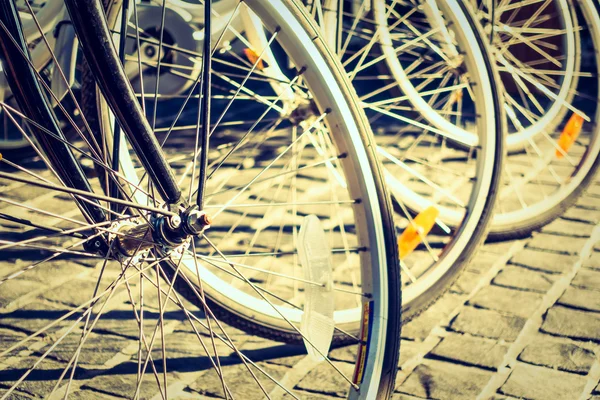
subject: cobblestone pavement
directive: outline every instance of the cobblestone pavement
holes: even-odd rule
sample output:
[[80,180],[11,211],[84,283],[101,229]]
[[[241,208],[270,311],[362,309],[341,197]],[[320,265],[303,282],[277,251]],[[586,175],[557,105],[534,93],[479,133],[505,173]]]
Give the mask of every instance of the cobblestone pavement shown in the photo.
[[[395,399],[437,398],[442,399],[496,398],[561,399],[600,399],[600,183],[596,183],[576,205],[533,237],[523,240],[485,245],[455,285],[433,307],[403,327],[401,353]],[[14,349],[0,367],[0,391],[11,386],[69,329],[71,318],[56,319],[89,300],[94,290],[101,263],[73,254],[58,261],[54,260],[4,283],[0,290],[0,352],[53,321],[58,321],[36,339]],[[73,399],[116,399],[129,397],[135,390],[139,351],[138,326],[132,316],[130,292],[122,288],[115,292],[79,356],[77,372],[70,388]],[[163,364],[167,364],[167,386],[170,399],[220,397],[221,385],[202,350],[180,309],[167,307],[164,318],[164,346],[169,356],[163,361],[158,342],[152,354],[161,380]],[[309,399],[331,399],[345,396],[345,382],[335,376],[327,365],[311,363],[300,346],[289,346],[227,329],[238,347],[249,354],[273,377],[284,380],[297,389],[298,397]],[[69,361],[80,337],[72,333],[34,369],[10,398],[17,399],[37,398],[49,392]],[[235,356],[221,358],[222,367],[234,395],[249,400],[263,397]],[[19,249],[2,262],[3,272],[36,264],[40,253]],[[147,337],[151,337],[161,307],[156,296],[146,295],[144,316]],[[347,347],[331,351],[330,356],[338,368],[350,375],[353,367],[348,361],[356,349]],[[45,203],[47,209],[59,209],[66,200],[61,196],[41,194],[30,205]],[[147,399],[160,399],[153,376],[149,373],[139,397]],[[4,189],[3,196],[15,200],[24,194],[19,185]],[[119,272],[106,267],[106,279]],[[231,350],[220,348],[219,354],[231,354]],[[264,383],[267,391],[276,390],[268,383]],[[140,283],[132,281],[133,292]]]

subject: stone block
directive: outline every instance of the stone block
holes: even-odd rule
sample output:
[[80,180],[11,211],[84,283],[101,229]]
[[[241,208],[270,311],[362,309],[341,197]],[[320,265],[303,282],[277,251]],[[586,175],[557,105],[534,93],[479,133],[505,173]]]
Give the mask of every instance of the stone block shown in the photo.
[[571,343],[562,343],[545,340],[539,340],[527,346],[519,356],[519,360],[527,363],[580,374],[587,374],[596,358],[593,352],[584,348]]
[[516,254],[511,258],[510,263],[532,269],[557,274],[569,271],[578,258],[571,255],[555,254],[550,253],[531,248],[525,248]]
[[420,364],[411,374],[396,390],[397,391],[421,398],[434,399],[472,399],[476,397],[486,385],[492,375],[490,372],[470,367],[462,366],[450,363],[432,360],[428,360],[427,363]]
[[580,376],[550,369],[524,364],[519,364],[510,375],[508,379],[500,389],[501,393],[513,396],[518,398],[568,400],[579,397],[586,383],[586,379]]
[[548,312],[542,325],[541,330],[544,332],[559,336],[571,337],[577,339],[590,340],[600,342],[600,314],[591,312],[576,310],[558,306],[554,306]]
[[468,304],[481,308],[497,310],[527,318],[535,311],[542,297],[540,294],[506,288],[494,285],[488,285],[478,292],[469,302]]
[[556,278],[553,275],[530,269],[514,265],[508,265],[502,269],[498,275],[493,279],[493,283],[500,286],[542,293],[546,292],[550,289]]
[[515,316],[504,315],[496,311],[492,310],[479,309],[471,307],[466,307],[452,322],[450,328],[455,331],[467,333],[476,336],[480,336],[495,339],[502,339],[506,341],[514,341],[525,324],[527,319]]
[[501,363],[508,348],[506,345],[500,344],[495,341],[472,336],[456,334],[450,334],[428,354],[430,356],[460,363],[486,369],[495,370]]

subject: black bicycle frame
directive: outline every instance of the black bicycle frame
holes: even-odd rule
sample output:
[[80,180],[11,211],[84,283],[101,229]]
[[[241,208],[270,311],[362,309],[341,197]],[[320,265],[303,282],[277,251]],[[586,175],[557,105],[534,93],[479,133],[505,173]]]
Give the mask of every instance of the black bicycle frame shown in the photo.
[[131,85],[120,63],[120,59],[111,39],[112,35],[106,21],[104,8],[101,0],[65,0],[66,5],[86,59],[101,91],[121,127],[126,134],[137,155],[163,200],[169,204],[178,204],[181,200],[181,192],[178,186],[173,173],[165,158],[160,145],[147,120]]
[[[40,127],[65,141],[65,138],[59,126],[57,118],[43,92],[32,64],[15,2],[11,0],[0,2],[0,55],[10,88],[22,112],[39,126],[30,125],[32,133],[63,183],[72,188],[87,192],[92,192],[91,186],[81,167],[69,146],[45,133]],[[107,220],[104,211],[95,199],[88,202],[77,201],[87,219],[97,223]]]

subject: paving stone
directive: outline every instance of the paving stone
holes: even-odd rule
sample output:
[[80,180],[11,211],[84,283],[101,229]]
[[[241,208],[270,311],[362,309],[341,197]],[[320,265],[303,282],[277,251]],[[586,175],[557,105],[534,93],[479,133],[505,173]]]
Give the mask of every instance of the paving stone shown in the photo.
[[[283,366],[290,368],[294,367],[297,363],[303,359],[307,355],[301,355],[297,356],[293,356],[273,358],[266,359],[265,362],[272,364]],[[353,359],[352,362],[355,362],[355,359]]]
[[584,268],[588,268],[596,270],[600,270],[600,251],[594,251],[588,259],[584,261],[582,265],[583,265]]
[[470,271],[481,275],[488,271],[491,267],[504,253],[500,253],[500,254],[488,252],[487,249],[488,244],[482,246],[482,250],[478,252],[475,256],[466,267],[464,271]]
[[411,374],[396,390],[397,391],[422,398],[435,399],[473,399],[485,386],[491,376],[490,372],[474,368],[439,361],[429,360],[427,362],[419,365]]
[[32,291],[36,290],[40,288],[40,284],[37,282],[21,279],[13,279],[5,282],[0,285],[0,308],[4,308],[8,307],[13,304],[20,298],[28,294]]
[[465,307],[451,323],[450,328],[455,331],[467,333],[474,335],[496,339],[502,339],[508,341],[514,341],[525,324],[526,319],[516,316],[503,315],[496,311],[492,310],[479,309],[472,307]]
[[586,195],[594,197],[599,197],[600,195],[600,185],[596,182],[589,186],[585,191]]
[[[125,362],[105,371],[91,379],[85,381],[81,389],[89,389],[106,394],[127,398],[133,398],[137,387],[137,376],[138,366],[137,362]],[[160,391],[153,373],[149,365],[140,388],[140,399],[150,399]],[[163,379],[161,367],[162,363],[156,363],[160,379]],[[167,380],[172,382],[174,378],[169,372]]]
[[[35,247],[14,246],[10,248],[2,250],[1,260],[26,260],[32,263],[43,260],[53,254],[57,248],[64,248],[65,239],[56,237],[39,239],[39,231],[34,230],[28,231],[17,231],[13,230],[9,231],[2,225],[0,231],[0,239],[14,242],[18,242],[34,238],[36,240]],[[8,211],[7,214],[19,218],[24,215],[15,215],[12,211]],[[41,224],[48,224],[48,222],[43,220],[36,221]],[[25,216],[23,217],[31,219],[33,216]]]
[[563,236],[539,233],[530,241],[527,247],[533,249],[541,250],[553,253],[568,255],[578,255],[588,238],[566,238]]
[[[229,337],[236,343],[240,343],[249,338],[252,337],[245,332],[241,330],[225,324],[221,322],[221,324]],[[175,327],[174,332],[185,332],[191,334],[195,336],[196,334],[190,323],[186,318],[181,324]],[[194,325],[196,329],[200,334],[205,336],[210,337],[209,331],[202,326],[200,322],[194,320]],[[202,318],[198,316],[202,324],[206,325],[206,319]],[[215,332],[221,333],[220,329]]]
[[96,391],[88,390],[79,390],[69,394],[69,400],[116,400],[120,399],[120,398],[101,393]]
[[542,232],[556,235],[588,238],[591,234],[594,228],[594,225],[588,223],[584,223],[580,222],[570,221],[560,218],[559,218],[542,228]]
[[588,223],[596,224],[600,223],[600,211],[596,210],[591,210],[578,207],[575,206],[568,209],[562,216],[563,218],[568,219],[579,221],[590,222]]
[[519,360],[527,363],[580,374],[587,374],[596,358],[593,352],[584,348],[571,343],[562,343],[540,339],[527,346],[519,356]]
[[[358,349],[358,345],[351,345],[345,346],[340,348],[334,349],[329,352],[329,356],[332,360],[341,361],[352,363],[355,363]],[[407,341],[402,341],[402,344]],[[401,353],[402,355],[402,350]]]
[[401,340],[400,353],[399,362],[399,366],[402,366],[405,362],[422,353],[422,343],[420,342],[405,340]]
[[[101,333],[107,333],[137,340],[139,337],[139,326],[134,316],[134,312],[131,305],[127,303],[122,303],[118,308],[105,312],[96,324],[94,331]],[[159,316],[157,311],[144,310],[144,332],[147,337],[151,337],[155,329]],[[181,320],[184,318],[182,313],[178,312],[172,312],[166,311],[163,318],[166,323],[176,320]]]
[[[222,366],[223,377],[234,398],[240,398],[253,399],[263,398],[264,394],[244,364],[229,365]],[[213,367],[211,368],[189,386],[189,390],[208,396],[213,397],[224,398],[222,383]],[[272,377],[277,380],[281,379],[287,370],[287,368],[267,364],[262,362],[256,364]],[[251,367],[254,373],[265,389],[267,393],[275,387],[275,383],[267,377],[255,367]]]
[[[47,286],[53,286],[67,279],[77,276],[86,271],[90,271],[90,268],[81,264],[86,260],[77,258],[78,259],[60,260],[55,260],[37,265],[37,266],[30,270],[25,272],[22,276],[26,279],[36,281],[42,283]],[[20,266],[26,267],[32,264],[32,262],[26,262],[22,261]],[[95,260],[96,264],[99,261]]]
[[431,330],[440,323],[440,321],[447,317],[451,312],[463,302],[463,296],[451,293],[446,293],[431,306],[417,317],[403,325],[401,333],[402,338],[413,340],[423,340],[428,336]]
[[[182,361],[206,356],[206,352],[204,346],[208,349],[211,355],[214,355],[213,343],[209,335],[200,334],[200,341],[195,333],[176,331],[165,335],[165,347],[169,358],[178,359]],[[213,341],[219,357],[226,357],[232,354],[234,351],[221,340],[215,337]],[[153,357],[162,357],[161,350],[161,343],[159,346],[160,334],[158,330],[157,335],[156,343],[154,351],[159,354],[153,354]]]
[[289,346],[289,348],[281,348],[286,346],[283,346],[281,342],[274,341],[257,336],[247,335],[246,339],[243,343],[239,345],[239,348],[244,351],[249,351],[268,350],[272,348],[279,348],[283,353],[286,350],[293,352],[304,348],[304,346]]
[[[30,202],[31,200],[43,195],[48,195],[50,191],[46,188],[43,188],[38,186],[30,185],[17,187],[9,191],[3,192],[3,196],[8,198],[14,201],[23,202]],[[8,203],[2,202],[0,203],[3,207]]]
[[590,196],[582,195],[578,200],[576,204],[577,206],[578,207],[591,210],[600,210],[600,201],[598,198]]
[[[23,333],[3,328],[0,328],[0,351],[4,351],[8,349],[19,342],[27,336]],[[27,344],[26,342],[24,345],[16,347],[14,350],[6,355],[14,355],[24,348]]]
[[[320,394],[312,393],[304,391],[294,390],[293,392],[296,397],[302,400],[336,400],[339,398]],[[295,399],[294,397],[286,393],[285,393],[281,399],[282,400],[290,400]]]
[[[145,283],[144,296],[144,307],[155,311],[159,310],[158,292],[156,286],[149,284],[147,280]],[[160,303],[165,311],[172,312],[181,310],[181,307],[173,301],[170,300],[166,303],[166,296],[163,292],[161,296],[161,303]],[[184,307],[189,311],[196,311],[199,307],[192,303],[182,296],[178,297]],[[135,294],[133,297],[136,304],[139,302],[139,298],[138,282],[132,282],[133,293]],[[169,286],[165,280],[161,280],[161,289],[168,288]],[[129,297],[127,297],[127,303],[130,304]],[[175,300],[175,296],[171,295],[174,300]]]
[[[81,257],[81,258],[74,256],[73,261],[82,266],[89,269],[95,269],[100,270],[101,266],[105,263],[103,258],[88,257]],[[119,267],[115,266],[115,269],[120,269],[120,265]],[[116,264],[110,262],[107,264]]]
[[[315,393],[319,393],[339,397],[346,397],[348,389],[348,384],[346,380],[327,363],[320,363],[317,367],[312,370],[297,384],[296,388]],[[352,377],[354,372],[354,365],[348,363],[334,362],[337,367],[342,371],[346,377]]]
[[[21,392],[15,390],[15,391],[11,392],[10,399],[11,400],[30,400],[36,398],[31,395]],[[8,389],[5,389],[0,387],[0,396],[2,396],[6,393]]]
[[502,269],[498,275],[491,281],[496,285],[518,289],[544,293],[548,291],[556,279],[556,277],[552,275],[514,265],[508,265]]
[[523,317],[529,317],[536,309],[540,301],[542,296],[536,293],[529,292],[518,290],[510,289],[494,285],[490,285],[481,289],[469,302],[469,304],[477,307],[501,311],[517,315]]
[[580,269],[575,277],[571,283],[572,286],[574,286],[586,289],[600,291],[600,271],[596,271],[587,269]]
[[559,299],[557,304],[565,305],[573,308],[577,308],[596,312],[600,312],[600,292],[598,291],[587,290],[571,287],[570,286]]
[[554,306],[549,310],[542,325],[541,330],[548,333],[560,336],[565,336],[573,338],[591,340],[600,342],[600,314],[596,313],[576,310],[558,306]]
[[450,292],[461,295],[465,295],[471,293],[485,274],[494,264],[499,258],[499,254],[483,251],[479,251],[466,267],[464,271],[460,275],[457,280],[450,289]]
[[428,354],[434,357],[487,369],[495,370],[502,361],[509,347],[494,341],[468,335],[454,334],[450,334]]
[[[29,333],[33,333],[68,313],[70,310],[65,308],[38,302],[32,302],[17,310],[6,314],[2,314],[0,318],[0,326],[8,327],[17,330]],[[51,327],[44,333],[40,336],[46,336],[55,332],[68,324],[72,324],[77,317],[77,313]]]
[[[102,365],[111,359],[123,349],[133,342],[122,337],[105,334],[97,334],[93,332],[88,336],[83,345],[78,357],[78,364],[86,366],[89,365]],[[48,357],[65,362],[69,362],[79,347],[81,335],[81,331],[75,331],[66,336],[52,351]],[[40,354],[46,351],[50,346],[40,349]]]
[[577,257],[566,255],[552,254],[542,251],[530,248],[525,248],[517,253],[511,258],[510,263],[522,266],[536,270],[545,271],[551,273],[563,273],[570,270],[575,262],[577,261]]
[[422,400],[422,398],[420,397],[413,396],[402,393],[397,393],[397,392],[392,394],[391,400]]
[[501,393],[514,396],[519,398],[536,399],[546,399],[567,400],[578,398],[584,387],[586,382],[585,378],[580,376],[550,369],[524,364],[518,364],[500,390]]
[[[67,365],[66,363],[60,363],[45,357],[27,377],[24,381],[20,383],[16,388],[20,391],[25,392],[36,396],[43,397],[51,392],[55,384]],[[15,384],[39,359],[39,357],[25,357],[18,360],[17,364],[13,364],[8,368],[0,372],[0,386],[9,388]],[[84,371],[79,368],[75,374],[75,379],[80,379]]]
[[[46,300],[63,304],[75,307],[77,307],[89,301],[93,298],[94,290],[96,286],[96,282],[80,279],[73,279],[53,289],[44,292],[40,297]],[[102,286],[98,290],[99,294],[107,288]],[[124,290],[124,286],[123,288],[120,290]],[[116,292],[113,296],[116,296]]]
[[496,242],[490,242],[484,243],[481,249],[482,252],[491,253],[497,256],[505,255],[509,249],[513,246],[513,243],[509,241],[500,241]]
[[465,295],[471,293],[480,281],[482,277],[481,273],[474,271],[469,270],[465,270],[459,277],[449,290],[451,293],[455,293],[461,295]]

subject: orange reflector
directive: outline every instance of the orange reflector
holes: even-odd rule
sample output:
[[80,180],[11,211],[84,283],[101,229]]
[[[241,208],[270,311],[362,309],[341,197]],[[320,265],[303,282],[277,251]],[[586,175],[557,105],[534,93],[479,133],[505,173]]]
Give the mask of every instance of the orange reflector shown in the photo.
[[[568,152],[574,143],[577,139],[582,129],[584,118],[577,114],[573,114],[567,123],[560,136],[558,140],[558,146],[566,153]],[[563,158],[563,153],[557,149],[555,153],[557,158]]]
[[261,59],[260,61],[259,59],[259,55],[253,50],[249,48],[245,48],[243,51],[247,58],[252,64],[252,65],[256,64],[256,68],[261,71],[264,70],[267,66],[265,62]]
[[400,260],[412,253],[421,242],[423,237],[429,234],[435,223],[435,221],[439,215],[439,211],[435,206],[430,206],[415,217],[410,225],[403,231],[398,240]]
[[450,102],[453,104],[463,99],[463,93],[462,89],[454,91],[451,95]]

